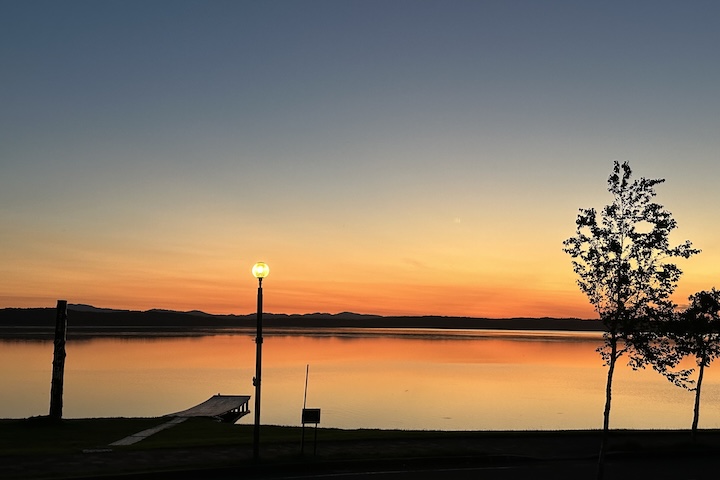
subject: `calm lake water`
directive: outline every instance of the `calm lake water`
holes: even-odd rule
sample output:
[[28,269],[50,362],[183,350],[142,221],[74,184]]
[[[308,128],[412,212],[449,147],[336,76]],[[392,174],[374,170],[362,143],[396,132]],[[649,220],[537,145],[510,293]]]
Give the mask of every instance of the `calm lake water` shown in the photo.
[[[595,349],[602,341],[599,333],[427,331],[341,331],[330,334],[286,335],[266,333],[263,351],[262,424],[299,425],[304,393],[306,365],[310,368],[307,407],[322,409],[321,427],[465,430],[585,429],[601,427],[606,371]],[[200,337],[102,338],[68,341],[65,377],[64,417],[154,417],[188,408],[218,393],[254,395],[255,342],[251,332]],[[690,428],[694,394],[674,386],[651,370],[635,372],[625,366],[616,373],[611,428]],[[0,341],[0,418],[21,418],[48,414],[53,348],[52,341]],[[700,428],[720,428],[720,365],[707,370],[703,391]],[[238,423],[252,423],[253,415],[247,415]]]

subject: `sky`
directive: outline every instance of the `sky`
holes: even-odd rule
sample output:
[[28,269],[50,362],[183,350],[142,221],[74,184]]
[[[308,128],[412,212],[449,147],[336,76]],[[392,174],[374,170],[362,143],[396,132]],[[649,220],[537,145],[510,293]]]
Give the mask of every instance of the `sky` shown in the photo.
[[684,272],[674,299],[682,304],[690,293],[720,285],[720,188],[720,63],[718,59],[720,3],[712,1],[550,1],[330,0],[320,1],[0,0],[0,307],[53,307],[57,299],[109,308],[197,310],[221,314],[255,312],[257,285],[250,268],[257,260],[269,263],[270,273],[263,283],[264,310],[277,313],[354,312],[386,315],[437,315],[487,317],[597,317],[578,287],[562,241],[573,235],[578,208],[600,208],[612,200],[605,186],[614,161],[628,161],[636,177],[665,178],[656,198],[679,222],[672,241],[691,240],[703,253],[678,263]]

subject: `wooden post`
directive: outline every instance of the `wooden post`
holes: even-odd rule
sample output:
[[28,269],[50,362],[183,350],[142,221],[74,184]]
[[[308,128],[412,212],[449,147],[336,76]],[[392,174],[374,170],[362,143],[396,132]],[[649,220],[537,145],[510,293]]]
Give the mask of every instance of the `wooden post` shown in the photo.
[[66,353],[65,349],[67,322],[67,300],[58,300],[56,310],[56,323],[54,343],[54,349],[50,405],[49,417],[58,420],[62,418],[63,396],[64,369]]

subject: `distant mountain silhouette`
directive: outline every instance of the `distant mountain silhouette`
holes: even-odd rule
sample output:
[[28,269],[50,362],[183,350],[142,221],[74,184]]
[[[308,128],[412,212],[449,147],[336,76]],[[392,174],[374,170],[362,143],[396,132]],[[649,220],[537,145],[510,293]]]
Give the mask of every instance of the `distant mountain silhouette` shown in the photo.
[[[263,314],[263,327],[269,329],[398,328],[516,330],[597,331],[603,331],[603,324],[598,320],[586,320],[574,318],[507,318],[499,319],[437,316],[384,316],[343,312],[338,314],[322,313],[298,314]],[[186,312],[158,309],[139,311],[99,308],[88,305],[69,304],[68,309],[68,332],[89,335],[132,333],[161,334],[195,334],[210,333],[223,329],[256,328],[256,314],[238,315],[215,315],[195,310]],[[52,334],[55,320],[55,308],[0,308],[0,336],[8,336],[16,334]]]

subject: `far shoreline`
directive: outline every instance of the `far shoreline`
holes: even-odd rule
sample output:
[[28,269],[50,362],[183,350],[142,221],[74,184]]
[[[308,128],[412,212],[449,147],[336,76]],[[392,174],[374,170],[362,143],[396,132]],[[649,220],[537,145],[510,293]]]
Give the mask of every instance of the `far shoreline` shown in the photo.
[[[370,315],[345,312],[341,313],[280,314],[263,313],[263,327],[266,335],[404,335],[416,335],[421,331],[423,336],[461,336],[465,331],[468,336],[506,332],[603,332],[603,326],[601,320],[587,320],[575,318],[487,318],[428,316],[390,316]],[[257,329],[257,318],[256,314],[240,315],[213,315],[197,311],[181,312],[162,310],[139,311],[102,309],[84,305],[68,305],[67,336],[84,338],[114,336],[127,337],[143,337],[198,336],[251,333]],[[51,338],[54,334],[56,310],[52,308],[0,308],[0,338]]]
[[[554,337],[580,337],[592,340],[599,339],[603,331],[595,330],[566,330],[496,329],[413,328],[399,327],[386,327],[380,328],[368,327],[358,328],[352,327],[300,328],[267,327],[263,328],[263,337],[298,336],[357,338],[380,337],[415,338],[432,340],[465,339],[502,336],[515,338]],[[77,340],[99,338],[191,338],[226,335],[256,336],[256,329],[247,327],[229,328],[178,329],[150,327],[129,329],[125,327],[70,327],[67,333],[68,340]],[[55,330],[48,328],[0,327],[0,340],[53,340]]]
[[[500,319],[461,317],[429,316],[382,316],[344,312],[337,314],[322,313],[302,314],[282,314],[264,313],[263,318],[263,327],[267,335],[280,335],[337,334],[341,332],[357,335],[411,335],[421,332],[425,335],[456,336],[464,332],[473,336],[484,333],[501,332],[604,332],[602,321],[573,318],[504,318]],[[195,311],[181,312],[161,310],[136,311],[99,309],[94,307],[68,305],[67,332],[69,336],[89,337],[96,336],[200,336],[226,334],[244,334],[257,329],[257,318],[255,314],[241,315],[213,315]],[[39,338],[54,335],[56,310],[52,308],[0,308],[0,338]]]

